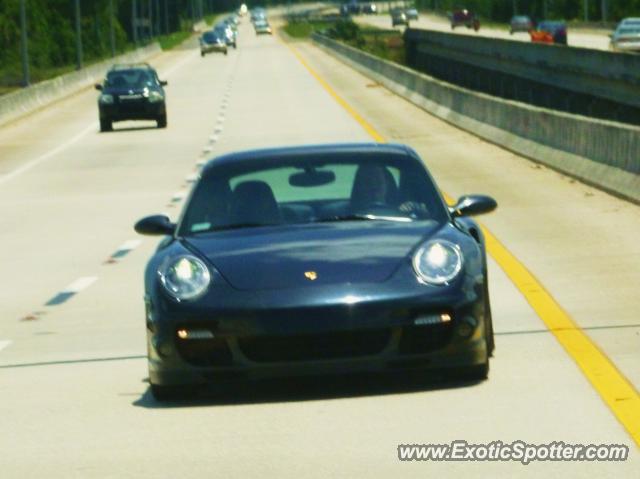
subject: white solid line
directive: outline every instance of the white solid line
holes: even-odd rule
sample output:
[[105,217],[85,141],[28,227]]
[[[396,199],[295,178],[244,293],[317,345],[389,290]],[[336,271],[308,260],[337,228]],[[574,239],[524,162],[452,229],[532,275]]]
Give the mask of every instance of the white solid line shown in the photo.
[[133,250],[139,246],[142,242],[142,240],[129,240],[122,244],[117,250],[118,251],[129,251]]
[[50,159],[65,149],[82,139],[86,135],[92,131],[97,131],[98,123],[93,123],[69,140],[50,151],[33,160],[30,161],[13,171],[0,177],[0,184],[3,184],[11,180],[28,171],[34,167]]
[[194,53],[193,54],[184,59],[177,64],[172,67],[168,70],[164,72],[164,76],[169,76],[174,72],[181,67],[188,61],[198,56]]
[[99,278],[95,277],[82,277],[78,279],[65,288],[61,293],[78,293],[89,286],[95,282]]
[[0,351],[9,346],[12,342],[11,340],[0,340]]

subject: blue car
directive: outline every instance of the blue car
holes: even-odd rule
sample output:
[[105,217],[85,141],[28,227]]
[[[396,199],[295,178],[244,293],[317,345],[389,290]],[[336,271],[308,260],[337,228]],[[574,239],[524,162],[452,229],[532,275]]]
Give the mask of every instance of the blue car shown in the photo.
[[139,234],[165,236],[145,269],[145,295],[149,376],[152,394],[160,401],[180,397],[198,386],[212,383],[222,387],[228,379],[247,379],[272,376],[331,374],[346,372],[419,370],[437,369],[457,377],[486,379],[494,343],[488,289],[485,244],[480,227],[468,216],[492,211],[497,203],[488,196],[465,196],[448,208],[422,160],[408,146],[389,144],[336,144],[246,151],[218,157],[205,165],[176,225],[163,215],[145,217],[134,226]]

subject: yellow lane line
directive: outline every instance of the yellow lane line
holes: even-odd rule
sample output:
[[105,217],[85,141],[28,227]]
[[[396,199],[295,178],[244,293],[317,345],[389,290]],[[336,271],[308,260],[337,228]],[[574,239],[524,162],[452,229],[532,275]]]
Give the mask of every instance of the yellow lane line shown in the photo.
[[[616,367],[603,351],[586,335],[528,269],[512,254],[507,250],[489,230],[481,226],[485,236],[487,250],[491,256],[503,270],[565,350],[569,354],[604,401],[638,446],[640,446],[640,396],[635,388]],[[319,76],[301,56],[297,50],[289,44],[285,44],[308,71],[323,87],[369,134],[375,141],[384,142],[384,138]],[[446,201],[451,204],[453,200],[449,195],[444,194]]]
[[335,101],[343,107],[364,129],[376,142],[385,142],[384,138],[360,115],[325,82],[309,65],[298,52],[298,51],[286,43],[281,42],[287,45],[296,57],[313,77],[317,80],[332,97]]

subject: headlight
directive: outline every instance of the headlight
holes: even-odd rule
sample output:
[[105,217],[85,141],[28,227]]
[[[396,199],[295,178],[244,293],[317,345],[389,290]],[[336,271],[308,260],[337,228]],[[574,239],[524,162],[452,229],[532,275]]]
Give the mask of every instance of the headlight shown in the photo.
[[152,103],[160,102],[164,100],[163,96],[160,92],[156,91],[150,91],[149,94],[149,102]]
[[161,267],[159,271],[160,281],[168,292],[178,301],[196,299],[206,292],[211,280],[210,273],[206,265],[200,260],[194,256],[186,255],[171,260]]
[[112,104],[114,103],[114,99],[112,95],[108,94],[101,94],[99,97],[99,103],[104,104]]
[[460,248],[456,245],[446,240],[433,240],[425,243],[415,254],[413,258],[413,267],[418,277],[423,281],[431,284],[440,285],[448,283],[456,277],[462,269],[463,261],[463,257]]

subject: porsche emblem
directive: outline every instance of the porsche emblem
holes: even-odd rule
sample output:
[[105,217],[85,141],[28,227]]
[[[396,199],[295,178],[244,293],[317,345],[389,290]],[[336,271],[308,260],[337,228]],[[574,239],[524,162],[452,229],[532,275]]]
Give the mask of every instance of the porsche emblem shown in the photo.
[[304,275],[308,280],[313,281],[317,279],[317,273],[314,271],[306,271],[304,274]]

